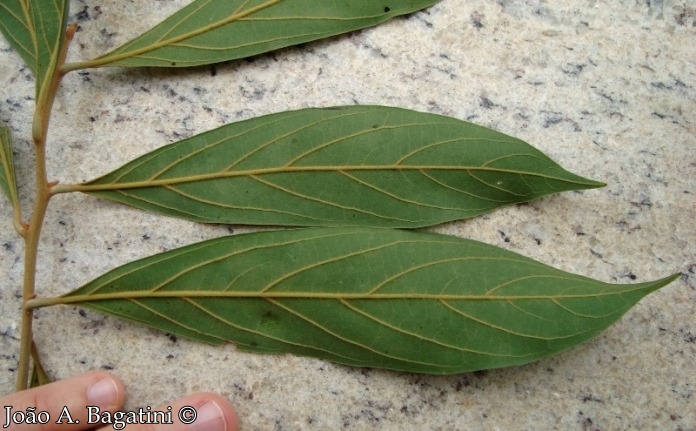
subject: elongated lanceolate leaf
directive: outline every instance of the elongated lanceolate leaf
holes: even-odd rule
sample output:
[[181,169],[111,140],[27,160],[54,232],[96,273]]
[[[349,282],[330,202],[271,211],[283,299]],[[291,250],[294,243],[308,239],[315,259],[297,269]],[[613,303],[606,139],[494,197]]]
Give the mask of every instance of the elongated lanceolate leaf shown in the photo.
[[520,140],[473,124],[442,116],[380,106],[354,106],[328,109],[310,109],[280,113],[228,125],[165,147],[144,156],[103,177],[84,185],[72,188],[154,212],[202,222],[242,224],[311,226],[328,225],[353,225],[415,228],[478,215],[503,205],[531,200],[550,193],[598,187],[602,184],[569,173],[542,153]]
[[15,208],[19,208],[19,202],[15,179],[13,156],[9,130],[5,127],[0,126],[0,187],[8,198]]
[[331,1],[321,0],[196,0],[149,31],[104,56],[88,62],[65,65],[67,69],[107,66],[131,66],[182,67],[209,64],[242,58],[379,24],[394,17],[414,12],[435,4],[440,0]]
[[344,364],[426,373],[457,373],[526,363],[565,350],[600,333],[649,293],[671,282],[676,276],[653,282],[629,285],[612,285],[557,270],[512,252],[473,241],[441,235],[392,229],[348,228],[318,228],[267,232],[220,238],[178,249],[125,265],[52,302],[73,303],[212,344],[234,342],[241,350],[266,353],[287,353],[312,356]]
[[24,60],[33,72],[36,78],[36,96],[38,100],[43,87],[48,84],[57,66],[64,37],[65,26],[68,14],[68,0],[1,0],[0,5],[0,29],[5,37]]

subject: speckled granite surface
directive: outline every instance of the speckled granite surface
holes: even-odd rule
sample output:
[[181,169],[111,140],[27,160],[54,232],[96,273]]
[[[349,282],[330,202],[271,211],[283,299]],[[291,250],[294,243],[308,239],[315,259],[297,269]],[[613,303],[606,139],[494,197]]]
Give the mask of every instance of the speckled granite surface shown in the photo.
[[[129,389],[128,407],[155,405],[195,390],[216,391],[234,401],[245,429],[385,429],[463,429],[696,430],[696,58],[696,4],[691,0],[584,2],[445,0],[426,11],[372,29],[243,61],[186,71],[104,69],[68,75],[55,105],[49,153],[50,177],[67,182],[86,181],[154,148],[229,122],[287,109],[359,103],[395,105],[470,120],[525,139],[573,172],[609,183],[605,189],[551,196],[528,205],[505,208],[479,219],[440,226],[432,230],[483,240],[567,270],[607,281],[641,282],[681,271],[681,279],[648,297],[597,339],[561,355],[526,366],[447,377],[436,377],[343,367],[308,358],[259,356],[239,353],[232,346],[212,348],[71,307],[40,310],[35,317],[35,336],[50,373],[61,378],[94,368],[109,369],[123,378]],[[82,195],[56,197],[49,209],[42,244],[38,279],[40,296],[60,294],[130,260],[203,239],[248,230],[240,227],[204,226],[153,216]],[[72,59],[86,59],[116,46],[163,18],[185,2],[141,2],[136,1],[73,1],[72,10],[81,27],[71,52]],[[19,316],[22,245],[11,225],[9,204],[0,202],[0,394],[11,391],[15,375]],[[33,90],[31,75],[3,39],[0,43],[0,121],[12,128],[23,199],[28,200],[32,156],[28,142]]]

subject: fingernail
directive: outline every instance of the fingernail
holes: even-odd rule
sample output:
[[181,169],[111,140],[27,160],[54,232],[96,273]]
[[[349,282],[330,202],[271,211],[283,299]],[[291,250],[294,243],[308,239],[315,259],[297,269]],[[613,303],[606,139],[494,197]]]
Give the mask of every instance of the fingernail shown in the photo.
[[197,417],[195,421],[191,426],[194,431],[227,431],[227,426],[222,409],[213,401],[209,401],[197,409]]
[[87,397],[90,403],[104,408],[115,406],[118,400],[118,387],[112,379],[108,378],[104,378],[92,384],[87,391]]

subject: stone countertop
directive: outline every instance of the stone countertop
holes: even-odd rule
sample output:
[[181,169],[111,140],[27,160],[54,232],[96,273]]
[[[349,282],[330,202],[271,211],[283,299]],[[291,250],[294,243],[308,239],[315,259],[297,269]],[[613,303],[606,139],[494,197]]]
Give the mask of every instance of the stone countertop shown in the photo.
[[[89,180],[157,147],[230,122],[288,109],[349,104],[384,104],[438,113],[482,124],[526,140],[575,173],[608,183],[604,189],[554,195],[528,204],[504,208],[477,219],[437,226],[434,231],[476,239],[515,251],[567,271],[610,282],[641,282],[681,272],[682,278],[645,299],[598,338],[562,354],[526,366],[441,377],[351,368],[307,358],[242,354],[232,346],[210,347],[71,306],[42,309],[36,313],[35,338],[51,376],[62,378],[95,368],[117,373],[128,385],[128,408],[158,404],[197,390],[215,391],[233,400],[245,429],[385,429],[556,429],[599,430],[639,429],[696,430],[696,49],[696,8],[692,0],[577,2],[445,0],[428,10],[370,29],[245,60],[188,70],[100,69],[67,75],[55,104],[48,152],[50,177],[67,183]],[[208,238],[250,230],[239,226],[207,226],[156,216],[81,195],[60,195],[51,202],[41,244],[38,284],[39,296],[61,294],[127,261]],[[146,2],[72,1],[72,18],[81,24],[69,56],[74,60],[94,57],[135,36],[187,2],[158,2],[156,11]],[[0,201],[0,394],[13,390],[17,361],[23,243],[12,228],[10,204]],[[3,38],[0,44],[0,122],[12,128],[22,200],[31,201],[32,154],[29,140],[34,91],[32,76]]]

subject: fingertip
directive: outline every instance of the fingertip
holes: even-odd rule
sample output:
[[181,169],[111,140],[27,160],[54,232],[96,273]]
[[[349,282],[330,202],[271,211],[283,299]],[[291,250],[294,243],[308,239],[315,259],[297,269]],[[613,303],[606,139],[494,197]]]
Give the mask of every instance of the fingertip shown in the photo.
[[115,375],[102,371],[93,371],[86,374],[91,381],[87,389],[87,401],[93,405],[99,406],[105,410],[115,410],[119,408],[124,404],[125,398],[125,387],[122,381]]
[[191,403],[196,405],[197,413],[198,417],[192,425],[195,431],[238,431],[238,419],[235,411],[231,403],[223,397],[214,393],[202,392],[191,395],[191,397],[196,400]]
[[220,409],[225,419],[226,427],[226,431],[238,431],[238,418],[235,410],[231,402],[225,398],[219,395],[215,394],[210,394],[214,397],[212,399],[217,405]]

